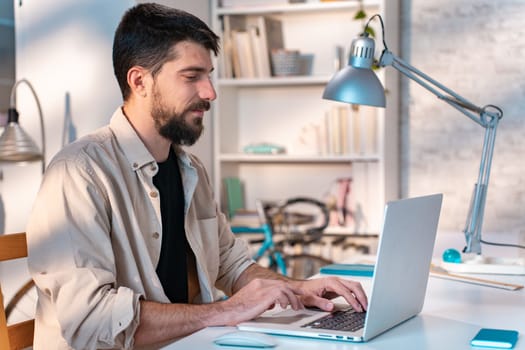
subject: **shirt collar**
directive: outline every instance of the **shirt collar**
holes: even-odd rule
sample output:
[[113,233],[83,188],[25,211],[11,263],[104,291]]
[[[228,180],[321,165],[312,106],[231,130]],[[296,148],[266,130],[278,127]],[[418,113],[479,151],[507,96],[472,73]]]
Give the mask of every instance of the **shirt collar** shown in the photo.
[[120,106],[114,113],[110,121],[110,129],[114,134],[125,156],[129,162],[130,166],[133,170],[136,170],[155,161],[155,160],[142,141],[122,111]]

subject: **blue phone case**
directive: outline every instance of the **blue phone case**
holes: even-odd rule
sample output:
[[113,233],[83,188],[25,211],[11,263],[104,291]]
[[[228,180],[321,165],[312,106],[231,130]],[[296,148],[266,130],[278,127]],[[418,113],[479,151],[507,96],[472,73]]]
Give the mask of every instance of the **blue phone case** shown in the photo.
[[497,348],[512,349],[516,343],[518,339],[519,333],[514,330],[494,329],[482,328],[471,341],[471,346],[490,348]]

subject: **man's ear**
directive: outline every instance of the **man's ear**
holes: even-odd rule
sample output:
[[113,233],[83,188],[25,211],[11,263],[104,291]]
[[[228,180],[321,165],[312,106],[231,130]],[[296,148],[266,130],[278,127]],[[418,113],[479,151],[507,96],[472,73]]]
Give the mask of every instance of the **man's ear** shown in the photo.
[[147,97],[147,84],[146,84],[149,74],[147,70],[142,67],[138,66],[134,66],[128,70],[127,77],[127,82],[130,87],[132,94],[142,97]]

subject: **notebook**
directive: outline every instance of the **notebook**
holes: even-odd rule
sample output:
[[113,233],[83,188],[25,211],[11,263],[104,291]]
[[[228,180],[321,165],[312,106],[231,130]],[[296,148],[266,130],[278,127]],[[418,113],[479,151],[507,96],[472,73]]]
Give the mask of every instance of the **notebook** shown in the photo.
[[[359,314],[364,320],[364,326],[356,331],[317,328],[318,320],[324,318],[333,318],[335,314],[316,310],[297,310],[287,309],[276,312],[268,312],[253,320],[239,324],[238,329],[275,334],[338,340],[352,342],[364,342],[417,315],[423,306],[442,201],[442,193],[426,196],[393,201],[386,204],[373,277],[367,312]],[[336,310],[349,309],[348,303],[337,303]],[[338,320],[335,325],[342,323]]]

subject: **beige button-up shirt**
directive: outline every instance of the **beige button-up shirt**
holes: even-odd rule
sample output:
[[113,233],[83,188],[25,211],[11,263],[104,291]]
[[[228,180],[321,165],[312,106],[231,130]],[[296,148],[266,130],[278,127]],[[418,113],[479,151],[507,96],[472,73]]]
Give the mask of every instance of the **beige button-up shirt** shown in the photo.
[[[152,180],[158,169],[157,164],[119,108],[114,114],[109,125],[67,146],[57,154],[48,166],[27,227],[29,254],[28,260],[30,272],[37,286],[38,298],[36,314],[35,349],[68,349],[133,348],[133,335],[138,325],[140,309],[139,298],[169,304],[156,273],[161,248],[162,232],[159,194]],[[195,255],[200,291],[196,302],[207,303],[217,300],[221,295],[220,290],[229,294],[235,281],[243,270],[253,263],[244,242],[234,237],[224,216],[218,209],[207,174],[201,162],[196,157],[177,148],[185,196],[185,226],[188,242]]]

